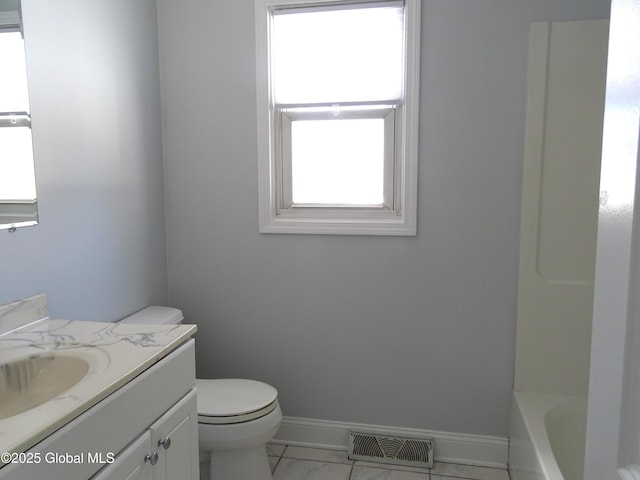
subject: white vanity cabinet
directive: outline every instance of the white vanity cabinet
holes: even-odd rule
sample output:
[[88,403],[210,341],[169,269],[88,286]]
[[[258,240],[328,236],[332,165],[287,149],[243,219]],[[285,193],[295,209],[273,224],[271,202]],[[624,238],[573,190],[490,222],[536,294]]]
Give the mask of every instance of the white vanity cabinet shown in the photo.
[[112,464],[106,466],[95,475],[91,480],[159,480],[198,479],[197,408],[195,389],[188,394],[160,418],[142,435],[117,455]]
[[12,463],[0,468],[0,480],[198,480],[198,444],[194,341],[190,339],[118,389],[25,452],[38,462]]

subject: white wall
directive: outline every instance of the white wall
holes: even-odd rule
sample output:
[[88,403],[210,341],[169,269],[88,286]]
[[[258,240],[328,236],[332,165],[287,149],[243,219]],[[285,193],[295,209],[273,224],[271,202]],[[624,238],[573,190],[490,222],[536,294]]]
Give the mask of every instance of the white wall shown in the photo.
[[532,21],[601,18],[608,16],[608,0],[476,0],[472,1],[424,0],[423,5],[421,122],[418,237],[412,238],[258,235],[254,27],[253,0],[190,1],[158,0],[168,243],[169,301],[184,310],[187,320],[198,323],[197,356],[199,376],[240,376],[264,379],[278,388],[284,415],[492,435],[506,435],[513,378],[522,158],[526,96],[528,26]]
[[154,0],[60,0],[22,0],[26,37],[40,216],[40,225],[21,229],[14,233],[0,231],[0,304],[41,292],[48,294],[51,316],[76,319],[112,320],[150,304],[166,301],[166,268],[156,21],[156,9]]

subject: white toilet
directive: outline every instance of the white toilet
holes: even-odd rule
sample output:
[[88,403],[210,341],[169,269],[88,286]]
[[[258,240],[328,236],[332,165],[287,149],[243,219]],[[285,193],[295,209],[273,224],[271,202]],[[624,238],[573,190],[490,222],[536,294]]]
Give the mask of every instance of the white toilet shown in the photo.
[[[252,380],[236,379],[196,379],[201,479],[224,480],[271,480],[271,473],[266,451],[266,444],[276,434],[281,421],[282,415],[277,398],[277,390],[268,384]],[[150,306],[122,320],[123,323],[150,324],[180,324],[184,316],[180,310],[169,307]]]

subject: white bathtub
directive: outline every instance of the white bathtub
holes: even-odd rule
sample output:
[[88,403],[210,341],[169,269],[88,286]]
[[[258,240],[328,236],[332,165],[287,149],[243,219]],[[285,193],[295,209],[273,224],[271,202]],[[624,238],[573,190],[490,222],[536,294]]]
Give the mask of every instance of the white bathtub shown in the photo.
[[582,480],[583,472],[587,398],[515,391],[511,409],[509,453],[509,469],[512,480]]

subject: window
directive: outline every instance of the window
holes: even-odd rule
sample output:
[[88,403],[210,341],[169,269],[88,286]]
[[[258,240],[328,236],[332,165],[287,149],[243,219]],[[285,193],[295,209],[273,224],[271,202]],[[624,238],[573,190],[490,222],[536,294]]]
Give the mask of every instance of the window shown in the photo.
[[420,1],[256,0],[256,16],[260,231],[266,233],[314,233],[337,234],[416,235],[419,32]]
[[0,224],[6,223],[28,225],[34,224],[36,196],[31,131],[24,45],[17,12],[0,12],[0,57],[3,63],[3,73],[0,77],[0,191],[2,195],[0,202]]

